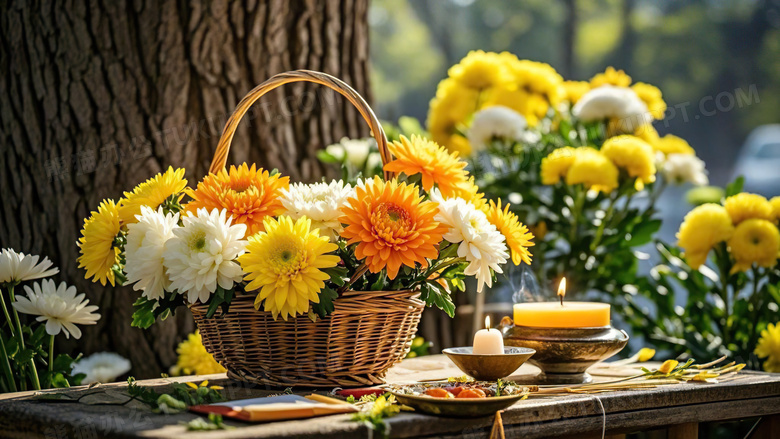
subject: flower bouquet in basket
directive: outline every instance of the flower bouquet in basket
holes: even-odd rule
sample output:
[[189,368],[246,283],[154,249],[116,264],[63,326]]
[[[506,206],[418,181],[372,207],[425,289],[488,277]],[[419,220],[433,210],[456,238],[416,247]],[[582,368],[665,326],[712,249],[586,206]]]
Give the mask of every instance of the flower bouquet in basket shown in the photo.
[[667,184],[708,184],[704,165],[686,141],[673,135],[659,136],[651,122],[664,118],[666,106],[660,90],[653,85],[637,82],[623,72],[610,67],[588,81],[566,81],[548,64],[520,59],[509,53],[489,53],[475,50],[451,68],[431,101],[427,123],[432,139],[452,150],[468,155],[478,186],[491,198],[502,198],[512,202],[514,211],[538,236],[535,271],[545,287],[553,287],[564,274],[577,291],[597,290],[618,298],[624,285],[636,279],[636,247],[649,243],[662,224],[655,216],[655,202]]
[[[362,98],[340,80],[315,72],[299,71],[278,75],[253,90],[239,105],[225,129],[208,176],[189,188],[182,169],[171,169],[144,182],[116,202],[106,199],[84,224],[79,263],[95,281],[132,285],[143,294],[134,305],[133,326],[147,327],[186,304],[192,311],[206,347],[234,378],[273,385],[362,385],[382,382],[385,371],[408,352],[424,304],[434,305],[453,315],[454,307],[449,290],[464,288],[464,277],[475,276],[479,286],[489,285],[513,253],[517,262],[528,259],[529,234],[505,205],[485,202],[464,169],[467,164],[432,142],[416,137],[388,145],[378,121]],[[373,130],[384,164],[385,177],[361,180],[354,187],[341,181],[290,184],[288,176],[247,165],[224,167],[233,133],[246,110],[265,92],[283,83],[306,80],[330,86],[356,105]]]

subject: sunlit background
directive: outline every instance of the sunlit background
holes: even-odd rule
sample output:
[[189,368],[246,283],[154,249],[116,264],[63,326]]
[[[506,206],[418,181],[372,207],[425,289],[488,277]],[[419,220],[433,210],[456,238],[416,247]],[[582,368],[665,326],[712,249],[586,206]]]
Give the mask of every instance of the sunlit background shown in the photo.
[[[769,196],[780,194],[780,128],[761,126],[780,122],[780,16],[770,8],[770,1],[665,0],[373,0],[370,8],[372,76],[375,107],[381,117],[392,121],[405,114],[424,121],[437,83],[446,76],[446,70],[471,50],[509,51],[525,59],[548,62],[567,79],[586,80],[609,65],[626,71],[634,80],[659,85],[669,106],[665,120],[655,125],[661,135],[672,132],[688,140],[708,166],[711,183],[723,186],[738,174],[746,174],[745,189]],[[665,225],[660,237],[670,241],[688,209],[683,189],[667,191],[659,204]]]

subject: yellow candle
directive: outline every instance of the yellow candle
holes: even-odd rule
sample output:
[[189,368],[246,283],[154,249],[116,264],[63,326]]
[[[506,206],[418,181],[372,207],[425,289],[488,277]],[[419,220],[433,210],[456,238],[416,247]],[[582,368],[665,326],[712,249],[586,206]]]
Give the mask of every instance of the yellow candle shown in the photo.
[[496,329],[491,329],[489,316],[486,316],[485,323],[486,329],[483,329],[476,332],[474,336],[472,354],[504,354],[504,348],[502,333]]
[[610,326],[610,304],[587,302],[563,302],[566,290],[566,282],[564,277],[559,285],[558,295],[561,302],[526,303],[514,305],[514,324],[521,326],[556,328],[577,328]]
[[541,303],[526,303],[514,305],[514,324],[521,326],[559,328],[601,327],[610,325],[610,304],[587,302],[565,302],[563,306],[557,302],[543,302]]

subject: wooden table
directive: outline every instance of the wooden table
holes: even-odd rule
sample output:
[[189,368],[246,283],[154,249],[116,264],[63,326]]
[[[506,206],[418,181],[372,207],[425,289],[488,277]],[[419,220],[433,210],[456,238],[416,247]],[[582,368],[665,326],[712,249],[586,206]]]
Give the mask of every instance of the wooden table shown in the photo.
[[[763,420],[752,437],[780,438],[780,374],[744,372],[734,380],[716,384],[682,384],[643,390],[613,392],[596,395],[566,395],[528,398],[507,409],[502,416],[507,437],[539,438],[552,437],[601,437],[603,425],[609,437],[620,437],[627,432],[664,428],[668,429],[668,438],[679,439],[696,438],[699,424],[716,421],[759,417]],[[261,424],[228,423],[237,427],[233,431],[189,432],[180,423],[194,419],[196,415],[185,413],[170,415],[155,414],[134,403],[123,405],[101,405],[96,403],[121,400],[126,383],[116,383],[101,386],[107,398],[86,397],[83,403],[33,401],[32,392],[0,395],[0,437],[22,438],[39,437],[50,439],[68,438],[91,439],[106,437],[133,438],[210,438],[288,438],[311,437],[340,439],[372,436],[366,427],[351,421],[349,414],[303,420]],[[389,420],[392,437],[460,437],[477,438],[488,437],[493,423],[493,417],[470,419],[442,418],[413,413],[404,413]],[[444,356],[432,356],[404,361],[389,372],[388,381],[397,382],[461,375]],[[225,387],[224,396],[229,400],[271,395],[280,391],[255,388],[227,380],[224,375],[175,378],[176,381],[201,381],[205,379]],[[139,382],[162,391],[173,379],[159,379]],[[523,378],[536,373],[534,366],[524,366],[513,375]],[[66,390],[73,396],[84,391],[85,387]]]

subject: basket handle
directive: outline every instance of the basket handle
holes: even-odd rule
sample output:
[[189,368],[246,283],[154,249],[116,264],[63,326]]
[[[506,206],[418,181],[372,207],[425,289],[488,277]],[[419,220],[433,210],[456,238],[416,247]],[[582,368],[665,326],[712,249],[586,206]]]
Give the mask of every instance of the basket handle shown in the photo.
[[[270,91],[284,84],[298,82],[310,82],[324,85],[346,97],[355,106],[370,128],[373,136],[377,143],[383,164],[387,164],[392,160],[392,156],[388,148],[386,136],[380,123],[373,111],[366,102],[356,91],[343,81],[325,73],[307,70],[297,70],[276,74],[250,91],[239,103],[227,122],[220,139],[208,172],[216,174],[225,167],[232,140],[239,123],[250,107],[261,97]],[[391,179],[395,174],[391,172],[384,171],[385,179]]]

